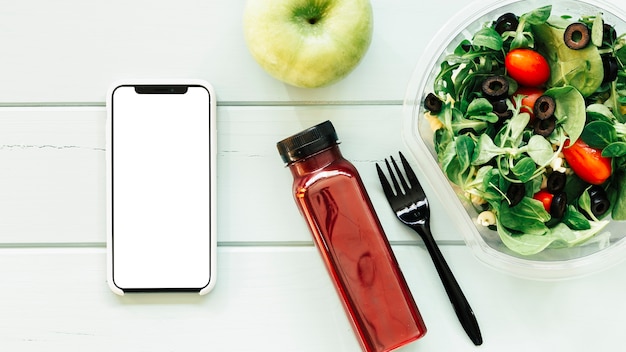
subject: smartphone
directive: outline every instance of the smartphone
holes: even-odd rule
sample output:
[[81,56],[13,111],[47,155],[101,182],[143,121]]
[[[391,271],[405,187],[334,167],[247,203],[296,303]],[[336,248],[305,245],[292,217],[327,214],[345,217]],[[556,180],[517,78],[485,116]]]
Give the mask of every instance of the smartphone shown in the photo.
[[107,248],[108,282],[113,292],[121,295],[131,292],[194,292],[205,294],[214,287],[216,270],[216,101],[213,87],[205,81],[125,81],[114,84],[107,95],[107,158]]

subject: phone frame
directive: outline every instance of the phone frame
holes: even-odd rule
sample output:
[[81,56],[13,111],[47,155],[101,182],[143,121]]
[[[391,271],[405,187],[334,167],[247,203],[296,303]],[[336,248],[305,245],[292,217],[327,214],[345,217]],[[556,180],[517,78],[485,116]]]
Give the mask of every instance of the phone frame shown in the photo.
[[[216,282],[217,246],[217,198],[216,194],[217,152],[216,97],[213,86],[206,81],[194,79],[176,80],[169,79],[159,80],[133,79],[135,80],[120,80],[111,85],[107,93],[106,107],[107,112],[106,133],[106,220],[107,246],[107,281],[110,288],[114,293],[121,295],[138,292],[195,292],[203,296],[214,288]],[[209,253],[210,257],[209,280],[204,287],[161,287],[157,288],[121,287],[116,284],[114,272],[115,268],[113,218],[113,157],[113,148],[114,92],[120,87],[143,87],[149,89],[159,87],[163,88],[192,87],[205,88],[209,95],[209,141],[210,195],[210,234],[210,246]],[[156,91],[147,94],[177,94],[166,92],[160,93]]]

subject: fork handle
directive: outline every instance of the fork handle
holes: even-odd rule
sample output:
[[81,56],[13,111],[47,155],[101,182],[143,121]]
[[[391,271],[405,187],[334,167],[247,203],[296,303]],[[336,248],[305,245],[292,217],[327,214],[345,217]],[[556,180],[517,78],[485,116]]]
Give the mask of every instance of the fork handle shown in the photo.
[[422,225],[414,225],[413,228],[422,238],[429,253],[448,296],[454,308],[456,314],[465,331],[476,346],[481,345],[483,341],[478,323],[471,307],[449,267],[434,239],[428,226]]

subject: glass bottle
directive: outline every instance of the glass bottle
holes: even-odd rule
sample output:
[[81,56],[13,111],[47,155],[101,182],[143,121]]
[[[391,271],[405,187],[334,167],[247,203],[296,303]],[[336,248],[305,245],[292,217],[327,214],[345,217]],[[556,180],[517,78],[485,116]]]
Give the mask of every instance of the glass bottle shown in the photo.
[[427,332],[424,323],[365,189],[357,170],[348,160],[344,159],[339,149],[337,135],[331,122],[327,121],[278,142],[277,147],[282,158],[294,176],[293,189],[295,200],[311,231],[316,244],[357,336],[364,351],[390,351],[422,337]]

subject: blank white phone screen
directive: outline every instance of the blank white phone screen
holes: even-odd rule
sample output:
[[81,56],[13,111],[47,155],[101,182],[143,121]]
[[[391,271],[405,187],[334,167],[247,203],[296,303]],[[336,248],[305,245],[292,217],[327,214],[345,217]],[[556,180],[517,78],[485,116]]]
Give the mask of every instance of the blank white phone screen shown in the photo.
[[138,94],[133,86],[120,86],[114,92],[112,98],[111,136],[112,152],[112,238],[113,280],[115,285],[123,289],[192,289],[205,287],[210,282],[211,240],[210,136],[210,94],[204,87],[190,85],[184,93],[172,94]]

